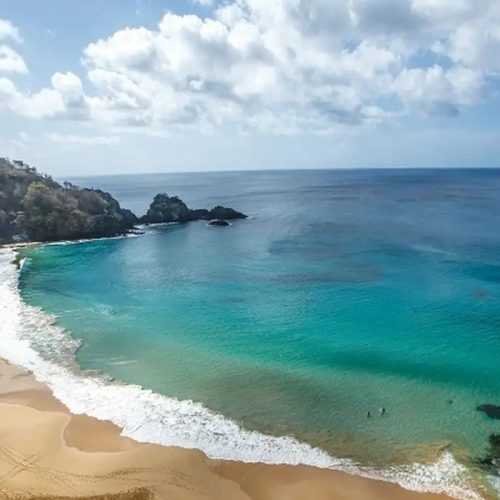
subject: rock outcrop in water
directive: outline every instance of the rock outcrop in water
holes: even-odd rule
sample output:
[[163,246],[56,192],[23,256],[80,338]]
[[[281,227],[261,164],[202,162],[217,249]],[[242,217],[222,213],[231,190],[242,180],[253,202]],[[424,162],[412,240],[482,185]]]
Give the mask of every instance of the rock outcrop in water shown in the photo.
[[489,437],[489,448],[485,456],[477,459],[476,458],[475,462],[490,473],[490,474],[499,475],[500,469],[500,434],[491,434]]
[[217,206],[210,210],[204,209],[191,209],[177,196],[170,196],[165,193],[161,193],[156,195],[145,216],[141,217],[141,222],[150,224],[155,223],[184,222],[199,220],[223,220],[244,219],[248,216],[231,208],[221,206]]
[[142,222],[149,223],[183,222],[191,219],[190,211],[186,204],[179,198],[175,196],[171,197],[161,192],[160,194],[156,195],[145,216],[142,217]]
[[500,420],[500,406],[495,405],[491,404],[484,404],[477,407],[477,410],[482,412],[486,414],[489,418]]
[[62,185],[48,176],[38,173],[36,169],[20,161],[12,161],[0,158],[0,243],[38,241],[42,242],[86,239],[124,235],[132,231],[138,222],[149,223],[182,222],[205,220],[243,219],[247,216],[230,208],[218,206],[210,210],[202,209],[192,210],[179,198],[160,193],[153,200],[146,215],[140,219],[129,210],[122,208],[116,199],[109,194],[97,189],[81,188],[66,182]]
[[209,225],[214,226],[225,227],[230,225],[227,221],[218,219],[210,222]]

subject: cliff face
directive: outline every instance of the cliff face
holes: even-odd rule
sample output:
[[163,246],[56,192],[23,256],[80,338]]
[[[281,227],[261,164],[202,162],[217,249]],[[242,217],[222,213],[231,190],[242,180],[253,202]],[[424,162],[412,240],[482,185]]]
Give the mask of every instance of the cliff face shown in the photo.
[[0,243],[16,241],[52,241],[102,237],[124,234],[135,226],[137,222],[136,216],[128,210],[122,209],[119,204],[110,194],[97,190],[79,188],[67,183],[63,186],[47,176],[41,175],[33,168],[21,162],[12,162],[0,158]]
[[247,216],[233,209],[220,206],[215,207],[211,210],[203,209],[189,209],[185,203],[179,198],[175,196],[171,197],[164,193],[156,195],[145,216],[142,217],[141,222],[148,223],[185,222],[199,220],[209,220],[220,219],[224,220],[237,219],[245,219]]

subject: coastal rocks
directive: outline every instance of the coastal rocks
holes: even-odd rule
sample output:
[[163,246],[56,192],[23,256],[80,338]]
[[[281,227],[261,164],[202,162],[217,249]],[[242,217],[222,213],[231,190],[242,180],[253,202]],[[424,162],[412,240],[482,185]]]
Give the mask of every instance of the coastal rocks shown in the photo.
[[477,410],[482,412],[486,414],[489,418],[493,419],[500,420],[500,406],[489,404],[484,404],[477,407]]
[[212,219],[225,220],[242,219],[246,219],[247,216],[231,208],[220,206],[215,206],[209,213],[209,217]]
[[[202,209],[191,209],[177,196],[170,196],[165,193],[159,193],[153,200],[145,216],[142,217],[141,222],[148,224],[157,223],[180,222],[185,222],[201,220],[214,221],[220,221],[238,219],[244,219],[248,216],[231,208],[220,206],[215,206],[212,210]],[[222,224],[213,224],[216,225],[224,225]]]
[[500,434],[491,434],[489,437],[489,449],[487,450],[487,454],[483,457],[476,459],[475,462],[490,473],[493,474],[498,475],[500,468]]
[[189,214],[190,211],[185,203],[181,199],[176,196],[171,197],[164,193],[160,193],[155,196],[146,214],[142,219],[143,222],[149,223],[183,222],[190,219]]
[[209,224],[211,226],[218,226],[223,227],[231,225],[226,221],[224,220],[212,220],[214,221],[210,221]]
[[209,220],[210,218],[210,214],[209,210],[205,209],[191,209],[189,212],[189,220]]
[[246,215],[228,207],[217,206],[210,210],[204,209],[191,209],[178,197],[160,193],[155,196],[146,214],[140,219],[131,211],[121,207],[118,201],[110,194],[98,189],[81,188],[68,182],[61,184],[21,161],[0,158],[0,244],[16,242],[46,242],[89,239],[119,236],[127,234],[138,234],[136,226],[139,222],[146,224],[196,221],[200,220],[217,221],[214,225],[225,226],[224,220],[245,219]]

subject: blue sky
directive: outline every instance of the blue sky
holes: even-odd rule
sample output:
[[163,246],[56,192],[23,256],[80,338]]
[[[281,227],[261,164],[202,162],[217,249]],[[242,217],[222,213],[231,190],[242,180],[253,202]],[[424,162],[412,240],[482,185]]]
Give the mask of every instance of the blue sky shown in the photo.
[[141,0],[0,0],[0,155],[21,158],[56,176],[115,173],[249,169],[373,167],[500,167],[500,77],[500,4],[497,0],[227,0],[223,3],[207,0],[177,1]]

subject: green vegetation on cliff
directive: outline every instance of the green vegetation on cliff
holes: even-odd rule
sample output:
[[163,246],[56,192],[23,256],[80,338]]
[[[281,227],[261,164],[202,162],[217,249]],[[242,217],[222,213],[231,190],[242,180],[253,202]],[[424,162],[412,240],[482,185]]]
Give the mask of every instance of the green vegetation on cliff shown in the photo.
[[69,183],[59,184],[48,176],[40,174],[33,168],[20,161],[11,162],[5,159],[0,159],[0,243],[16,241],[58,241],[121,235],[132,229],[137,222],[135,215],[128,210],[122,209],[117,201],[109,194],[98,190],[78,188]]

